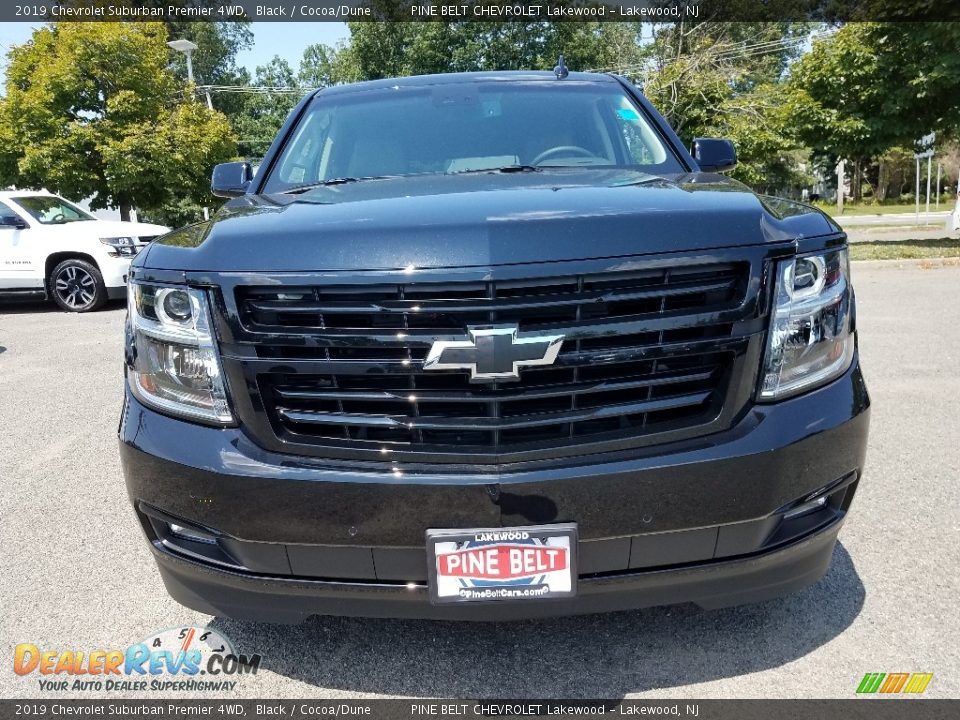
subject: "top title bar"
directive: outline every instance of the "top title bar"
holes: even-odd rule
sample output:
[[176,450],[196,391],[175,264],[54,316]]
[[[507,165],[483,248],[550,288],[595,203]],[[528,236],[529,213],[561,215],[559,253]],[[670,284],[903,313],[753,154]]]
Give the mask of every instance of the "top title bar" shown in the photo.
[[131,0],[61,0],[54,2],[17,2],[0,4],[0,22],[72,21],[190,21],[205,22],[240,21],[331,22],[354,21],[398,22],[421,21],[497,21],[512,22],[557,21],[657,22],[700,21],[807,21],[830,22],[872,21],[960,21],[960,3],[951,0],[492,0],[440,2],[401,0],[197,0],[164,2],[160,0],[135,2]]

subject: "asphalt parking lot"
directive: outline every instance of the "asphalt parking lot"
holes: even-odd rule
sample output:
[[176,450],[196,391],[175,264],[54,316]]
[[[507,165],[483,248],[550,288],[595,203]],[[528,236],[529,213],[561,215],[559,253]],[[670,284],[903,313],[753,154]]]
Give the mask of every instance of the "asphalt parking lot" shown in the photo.
[[851,697],[865,672],[933,672],[926,697],[960,697],[960,420],[960,266],[892,262],[855,264],[861,355],[874,406],[867,471],[826,578],[797,595],[756,605],[709,612],[689,606],[511,624],[460,624],[316,617],[299,627],[248,624],[194,613],[168,599],[128,504],[118,461],[115,435],[122,389],[120,350],[123,304],[91,315],[68,315],[46,305],[0,306],[0,604],[2,697],[38,697],[37,675],[19,677],[11,670],[14,644],[26,642],[61,650],[125,647],[160,629],[189,624],[211,624],[232,639],[240,652],[262,654],[263,670],[240,681],[235,695],[267,698],[373,696],[549,697]]

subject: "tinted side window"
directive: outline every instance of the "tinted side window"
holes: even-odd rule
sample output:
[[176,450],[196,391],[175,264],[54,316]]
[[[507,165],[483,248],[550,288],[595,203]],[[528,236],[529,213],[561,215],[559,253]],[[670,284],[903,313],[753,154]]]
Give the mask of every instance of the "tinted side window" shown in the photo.
[[663,143],[646,119],[633,107],[626,102],[622,102],[616,110],[616,124],[633,162],[639,165],[648,166],[654,166],[666,162],[666,153]]
[[0,202],[0,218],[4,219],[11,218],[20,218],[9,206],[2,202]]

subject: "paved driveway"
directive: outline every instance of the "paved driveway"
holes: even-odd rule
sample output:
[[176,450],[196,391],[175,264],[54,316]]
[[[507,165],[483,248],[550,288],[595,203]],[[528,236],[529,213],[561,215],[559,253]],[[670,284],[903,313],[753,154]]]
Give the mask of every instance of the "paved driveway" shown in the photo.
[[21,678],[12,673],[12,646],[21,641],[64,650],[125,647],[153,631],[183,624],[212,624],[233,639],[242,653],[262,653],[264,670],[239,682],[238,695],[254,697],[329,697],[365,695],[660,697],[850,697],[865,672],[922,671],[935,673],[926,695],[960,697],[960,622],[957,615],[960,575],[960,268],[864,263],[855,265],[863,362],[874,404],[867,472],[827,577],[815,586],[790,598],[709,613],[689,606],[515,624],[447,624],[407,621],[316,618],[300,627],[256,625],[196,614],[168,600],[129,508],[118,463],[115,434],[122,385],[120,359],[123,307],[83,316],[63,314],[45,306],[0,307],[0,607],[0,689],[3,697],[38,696],[36,676]]

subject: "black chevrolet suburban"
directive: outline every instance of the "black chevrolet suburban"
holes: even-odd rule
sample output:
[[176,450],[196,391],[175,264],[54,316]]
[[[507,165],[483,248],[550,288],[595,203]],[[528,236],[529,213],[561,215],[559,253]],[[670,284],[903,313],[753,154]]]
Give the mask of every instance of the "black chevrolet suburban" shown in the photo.
[[639,91],[617,76],[557,72],[458,74],[383,80],[325,89],[308,96],[293,110],[255,174],[245,162],[220,165],[213,171],[213,192],[231,198],[212,220],[169,233],[152,244],[132,262],[125,344],[126,392],[118,436],[129,495],[170,595],[196,611],[247,619],[297,623],[312,614],[473,619],[513,619],[689,602],[711,608],[774,597],[810,585],[825,572],[863,470],[870,404],[858,360],[855,310],[845,235],[827,216],[808,206],[756,194],[720,173],[737,163],[729,141],[697,138],[689,151]]

